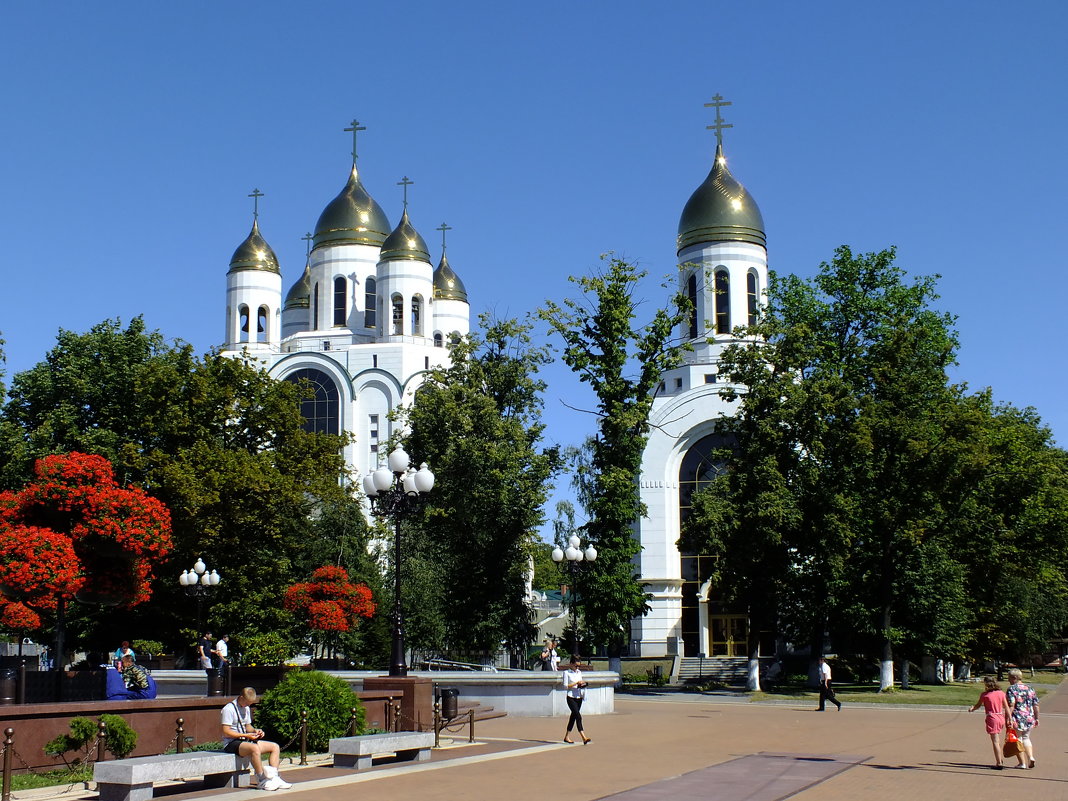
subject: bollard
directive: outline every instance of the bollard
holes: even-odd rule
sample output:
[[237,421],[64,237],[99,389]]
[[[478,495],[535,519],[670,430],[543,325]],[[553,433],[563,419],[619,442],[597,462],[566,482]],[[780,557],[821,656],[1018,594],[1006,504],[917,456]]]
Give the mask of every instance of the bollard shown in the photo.
[[223,680],[218,669],[211,668],[205,670],[207,681],[207,697],[223,696]]
[[350,720],[347,732],[348,736],[355,736],[358,734],[357,729],[357,708],[350,708]]
[[97,761],[104,761],[106,752],[106,725],[102,720],[98,724],[97,753]]
[[4,733],[5,734],[3,758],[2,779],[2,801],[11,801],[12,772],[11,771],[11,757],[13,749],[13,740],[14,728],[7,728]]
[[474,720],[475,722],[474,713],[474,709],[470,708],[468,713],[469,717],[469,743],[475,743],[474,732]]
[[177,753],[184,753],[184,718],[177,718],[176,739],[177,744],[176,749]]
[[434,744],[434,748],[440,747],[440,732],[442,727],[442,723],[440,711],[440,701],[435,701],[433,705],[434,719],[434,731],[435,737]]
[[308,709],[303,709],[301,713],[301,741],[300,746],[301,752],[300,765],[307,765],[307,739],[308,717]]

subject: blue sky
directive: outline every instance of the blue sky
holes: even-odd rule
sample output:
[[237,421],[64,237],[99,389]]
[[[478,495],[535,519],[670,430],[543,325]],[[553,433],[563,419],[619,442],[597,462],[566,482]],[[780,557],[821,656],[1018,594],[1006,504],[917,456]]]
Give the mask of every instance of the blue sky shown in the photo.
[[[280,258],[286,290],[304,268],[304,236],[347,178],[351,140],[343,130],[354,117],[367,127],[359,144],[362,179],[394,224],[401,213],[401,176],[411,176],[411,218],[437,255],[439,223],[449,222],[449,260],[467,285],[474,311],[517,316],[572,291],[566,277],[588,271],[607,250],[638,261],[651,273],[645,289],[649,313],[665,296],[658,279],[675,271],[675,232],[683,204],[708,171],[715,146],[705,102],[718,92],[727,98],[725,148],[733,173],[755,197],[765,219],[771,268],[808,276],[843,243],[864,251],[897,245],[900,265],[913,274],[940,274],[941,306],[957,315],[962,344],[957,378],[1020,406],[1035,406],[1063,446],[1068,435],[1062,344],[1066,333],[1065,145],[1065,5],[1060,3],[730,3],[724,2],[324,3],[7,3],[0,39],[4,123],[0,128],[0,245],[4,281],[1,329],[9,377],[42,359],[60,327],[81,331],[106,318],[144,315],[148,325],[205,351],[222,340],[227,262],[251,225],[251,189],[262,189],[260,228]],[[563,367],[554,367],[545,407],[551,439],[578,442],[594,422],[560,403],[581,404],[581,391]]]

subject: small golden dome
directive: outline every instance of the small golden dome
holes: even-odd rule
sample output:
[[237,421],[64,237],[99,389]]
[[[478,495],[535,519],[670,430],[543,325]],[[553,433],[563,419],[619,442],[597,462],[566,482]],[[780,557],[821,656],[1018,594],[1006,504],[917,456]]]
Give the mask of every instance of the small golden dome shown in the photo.
[[229,273],[241,270],[259,270],[280,273],[280,269],[277,258],[273,250],[266,242],[260,233],[258,226],[258,220],[254,220],[253,226],[249,235],[235,251],[231,259]]

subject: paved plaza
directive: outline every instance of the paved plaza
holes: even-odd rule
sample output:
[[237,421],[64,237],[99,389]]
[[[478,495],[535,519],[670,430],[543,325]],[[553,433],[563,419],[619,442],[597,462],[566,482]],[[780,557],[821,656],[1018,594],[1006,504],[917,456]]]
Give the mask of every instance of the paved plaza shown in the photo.
[[[1002,801],[1006,798],[1068,799],[1068,696],[1064,687],[1045,698],[1041,725],[1035,735],[1036,769],[992,771],[990,750],[981,712],[969,714],[964,709],[847,704],[843,711],[814,712],[815,695],[810,703],[751,704],[739,699],[682,694],[617,697],[615,714],[586,718],[589,746],[562,744],[565,719],[508,717],[477,724],[475,745],[460,734],[425,763],[377,764],[366,772],[354,773],[325,766],[282,767],[294,789],[278,793],[289,801],[330,801],[347,798],[380,801],[441,801],[515,799],[654,801],[695,799],[835,801],[930,798]],[[264,798],[263,791],[201,790],[182,784],[158,789],[157,794],[177,801],[220,796],[232,801]],[[44,791],[15,794],[18,799],[42,800]],[[65,799],[96,797],[83,791],[64,794]]]

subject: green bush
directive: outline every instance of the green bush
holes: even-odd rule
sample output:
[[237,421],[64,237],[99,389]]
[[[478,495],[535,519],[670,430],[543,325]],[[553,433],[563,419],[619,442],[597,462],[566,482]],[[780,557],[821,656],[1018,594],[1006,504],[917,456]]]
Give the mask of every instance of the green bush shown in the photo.
[[[90,746],[98,734],[98,722],[86,717],[76,717],[71,720],[69,732],[59,735],[44,746],[44,752],[51,756],[60,756],[69,767],[77,766],[88,758]],[[120,715],[104,714],[99,718],[106,728],[106,750],[117,758],[126,758],[135,748],[139,736]],[[82,751],[82,753],[70,759],[65,755],[72,751]]]
[[281,635],[273,632],[245,635],[240,638],[239,645],[241,657],[240,665],[248,667],[257,666],[281,666],[292,653],[291,647]]
[[352,708],[356,709],[357,734],[363,733],[365,728],[365,710],[359,698],[344,680],[318,671],[290,671],[283,681],[264,695],[257,708],[257,723],[285,746],[299,731],[302,710],[308,710],[308,748],[314,751],[326,751],[330,738],[346,736],[350,721]]
[[153,640],[143,639],[137,639],[132,641],[131,646],[137,656],[142,656],[147,657],[148,655],[157,656],[160,654],[165,653],[164,646],[161,642]]

